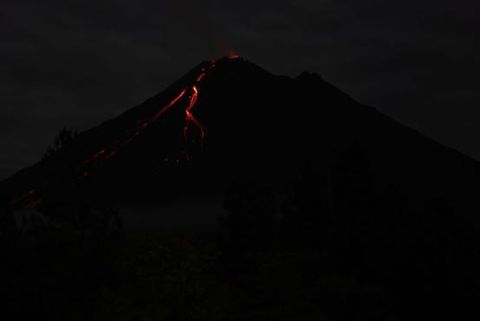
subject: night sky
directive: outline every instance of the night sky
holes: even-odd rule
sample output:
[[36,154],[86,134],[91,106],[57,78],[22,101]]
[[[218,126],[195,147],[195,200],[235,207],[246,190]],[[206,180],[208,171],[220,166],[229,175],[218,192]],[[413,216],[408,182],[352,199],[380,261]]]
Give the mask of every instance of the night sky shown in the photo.
[[178,1],[138,0],[134,1],[2,0],[0,7],[0,151],[0,179],[38,160],[57,132],[64,126],[87,129],[132,107],[160,91],[200,61],[221,56],[234,51],[274,73],[295,76],[304,70],[315,72],[363,103],[371,105],[443,143],[456,148],[480,160],[480,90],[480,49],[478,41],[480,1],[476,0],[389,0],[354,1],[350,0],[298,0],[238,1],[212,0]]

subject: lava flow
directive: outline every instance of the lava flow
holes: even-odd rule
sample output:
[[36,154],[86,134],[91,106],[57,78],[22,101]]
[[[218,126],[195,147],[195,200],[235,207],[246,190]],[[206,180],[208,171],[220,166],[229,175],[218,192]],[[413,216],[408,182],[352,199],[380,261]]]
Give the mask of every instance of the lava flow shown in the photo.
[[[199,94],[198,86],[202,83],[208,71],[215,67],[215,62],[212,61],[208,66],[202,67],[201,72],[196,78],[193,85],[187,87],[180,91],[180,93],[167,104],[147,120],[140,122],[140,125],[128,136],[115,142],[111,145],[103,148],[88,159],[82,165],[90,165],[99,163],[109,159],[118,153],[122,149],[131,143],[136,137],[140,135],[142,131],[148,128],[170,109],[175,106],[186,96],[187,92],[190,92],[188,104],[185,110],[185,124],[183,129],[185,141],[187,143],[196,141],[194,139],[190,139],[190,134],[194,126],[199,130],[200,134],[201,146],[203,146],[206,134],[206,129],[194,115],[193,116],[192,110],[197,103]],[[83,170],[83,176],[87,176],[89,175],[87,170]]]
[[[193,115],[192,111],[197,103],[199,95],[199,86],[202,82],[210,70],[215,67],[215,62],[213,61],[206,66],[202,67],[201,72],[195,79],[193,84],[182,89],[169,103],[164,106],[157,112],[149,118],[138,123],[137,127],[130,131],[126,137],[121,138],[109,145],[104,147],[97,151],[90,157],[81,163],[78,169],[79,178],[90,176],[91,172],[104,162],[118,154],[124,148],[136,139],[140,134],[154,123],[169,110],[176,105],[189,93],[187,106],[185,110],[185,123],[183,129],[184,138],[186,144],[191,143],[196,143],[195,139],[191,137],[193,128],[197,128],[200,136],[200,143],[203,148],[206,133],[206,129],[197,118]],[[24,207],[37,208],[41,202],[41,197],[37,194],[35,190],[31,190],[15,198],[13,202],[16,206],[23,204]],[[190,157],[187,152],[188,159]]]
[[184,134],[185,142],[188,143],[190,139],[189,140],[189,135],[193,124],[200,132],[200,143],[203,148],[206,134],[206,130],[205,128],[192,113],[192,110],[195,106],[197,104],[199,93],[198,87],[202,82],[206,75],[211,69],[215,67],[215,62],[211,62],[207,68],[203,67],[201,74],[197,78],[195,83],[192,87],[192,93],[190,97],[189,104],[185,111],[185,119]]
[[203,147],[205,136],[205,129],[203,125],[198,121],[192,113],[192,110],[195,106],[197,102],[198,98],[198,90],[195,84],[192,88],[193,93],[190,97],[190,101],[188,106],[186,109],[185,113],[186,113],[185,117],[184,136],[185,140],[188,144],[189,137],[189,133],[191,130],[192,124],[196,126],[199,129],[201,137],[201,144]]
[[[157,113],[152,117],[149,119],[148,124],[149,125],[154,122],[167,111],[172,107],[185,95],[187,90],[185,88],[181,93],[168,104],[164,107]],[[143,127],[144,128],[147,126]]]

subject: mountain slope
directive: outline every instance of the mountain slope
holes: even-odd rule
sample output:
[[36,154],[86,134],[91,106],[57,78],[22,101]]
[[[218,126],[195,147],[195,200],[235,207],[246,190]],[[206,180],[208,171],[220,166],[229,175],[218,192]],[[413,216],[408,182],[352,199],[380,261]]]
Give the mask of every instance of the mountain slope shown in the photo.
[[182,195],[221,192],[232,179],[253,168],[273,174],[279,186],[283,186],[308,161],[314,161],[318,167],[330,168],[337,158],[353,147],[361,150],[375,179],[375,189],[380,190],[392,185],[412,199],[442,196],[466,212],[476,208],[475,196],[479,189],[480,167],[477,162],[453,150],[441,145],[379,113],[374,109],[358,103],[314,74],[304,73],[296,78],[276,76],[245,60],[224,58],[218,61],[201,63],[164,91],[118,117],[82,133],[74,142],[56,155],[16,174],[1,184],[1,192],[12,197],[15,207],[38,207],[44,195],[58,193],[76,193],[79,189],[88,191],[89,197],[98,202],[119,203],[149,199],[160,202]]
[[[303,73],[295,78],[276,76],[245,60],[225,58],[217,61],[201,63],[161,93],[117,117],[82,133],[68,145],[30,168],[24,169],[0,184],[0,198],[9,204],[0,204],[0,218],[3,223],[12,209],[34,208],[70,232],[79,230],[82,248],[79,262],[84,262],[85,235],[101,226],[100,233],[91,233],[94,238],[108,234],[108,215],[117,213],[111,208],[119,208],[123,215],[130,210],[139,222],[162,237],[177,232],[166,224],[153,224],[154,219],[172,216],[182,224],[191,223],[197,233],[209,218],[215,225],[215,259],[209,256],[208,265],[213,261],[214,274],[221,279],[222,287],[213,289],[215,310],[224,302],[232,319],[258,319],[315,320],[411,320],[413,315],[426,320],[478,314],[480,226],[478,196],[480,177],[480,163],[454,150],[443,146],[367,106],[362,105],[315,74]],[[142,262],[152,260],[159,264],[144,269],[132,268],[134,287],[125,288],[128,295],[156,298],[137,286],[138,276],[152,289],[152,279],[156,288],[170,287],[170,281],[151,277],[150,271],[164,275],[163,265],[189,245],[177,241],[175,248],[152,245],[133,249]],[[172,270],[185,281],[184,269],[173,263]],[[19,280],[27,279],[25,288],[31,291],[31,278],[13,278],[13,289]],[[139,308],[136,298],[126,309],[136,313]],[[58,250],[39,251],[54,256],[57,263]],[[50,281],[38,283],[44,294],[45,284],[55,284]],[[216,211],[221,208],[223,216],[217,222]],[[53,238],[54,248],[65,245]],[[182,263],[189,270],[197,270],[196,266]],[[25,253],[16,247],[13,251],[23,257]],[[113,242],[115,249],[122,248],[122,242]],[[158,255],[159,249],[166,250],[169,255]],[[46,301],[34,299],[42,308]],[[42,232],[50,239],[49,227]],[[115,281],[123,285],[129,277]],[[72,272],[61,265],[60,271]],[[9,226],[15,226],[10,214]],[[180,293],[173,287],[174,298]]]

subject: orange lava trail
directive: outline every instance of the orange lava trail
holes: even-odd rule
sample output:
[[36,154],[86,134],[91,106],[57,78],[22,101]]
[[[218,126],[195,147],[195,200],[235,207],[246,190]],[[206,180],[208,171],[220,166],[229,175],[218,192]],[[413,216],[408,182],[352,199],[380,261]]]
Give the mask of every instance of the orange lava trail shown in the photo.
[[[189,97],[188,105],[185,110],[185,124],[183,130],[186,143],[195,142],[193,139],[189,139],[190,133],[193,127],[196,127],[200,133],[201,145],[203,147],[206,134],[206,129],[200,121],[193,115],[192,111],[198,102],[199,92],[199,86],[205,78],[207,73],[216,66],[215,61],[211,61],[208,66],[202,67],[201,72],[195,79],[194,84],[183,89],[179,94],[152,116],[148,119],[141,122],[134,131],[133,133],[126,137],[120,139],[110,145],[103,148],[98,151],[89,158],[84,161],[79,168],[79,176],[84,178],[90,176],[91,171],[95,169],[97,165],[115,156],[122,149],[133,141],[144,130],[150,126],[169,110],[176,105],[180,100],[186,96],[187,92],[192,91]],[[16,197],[12,202],[13,205],[23,206],[25,208],[37,208],[41,205],[42,199],[33,189]],[[235,55],[232,59],[237,58]]]
[[[117,154],[122,149],[133,141],[144,130],[150,126],[169,110],[177,104],[180,100],[186,96],[187,92],[192,91],[189,97],[188,105],[185,110],[184,138],[186,143],[195,142],[195,140],[189,138],[192,128],[196,127],[200,133],[201,145],[203,147],[206,134],[206,127],[193,115],[192,111],[198,102],[199,92],[199,86],[203,81],[207,73],[216,66],[215,61],[211,61],[209,65],[202,67],[201,72],[195,79],[194,84],[185,88],[174,98],[166,105],[164,106],[156,113],[148,119],[141,122],[134,131],[133,134],[118,140],[112,144],[101,149],[94,154],[82,163],[79,169],[79,177],[85,177],[90,176],[92,170],[96,168],[98,164],[111,158]],[[12,202],[15,205],[23,205],[24,208],[37,208],[41,205],[42,199],[33,189],[15,198]],[[235,54],[228,57],[235,60],[239,56]]]
[[187,144],[189,140],[189,135],[193,124],[200,132],[200,143],[203,148],[206,135],[206,129],[204,125],[193,115],[192,110],[196,105],[198,100],[199,92],[198,87],[202,82],[209,71],[215,67],[215,61],[213,61],[206,67],[202,67],[201,74],[197,77],[194,85],[191,86],[192,93],[189,98],[189,104],[185,111],[184,139]]
[[[183,89],[180,93],[158,112],[151,117],[147,120],[142,122],[132,135],[131,135],[125,139],[118,141],[110,146],[102,149],[96,153],[91,157],[84,162],[83,165],[87,165],[96,162],[104,161],[116,155],[118,151],[124,147],[129,144],[144,130],[151,125],[160,117],[171,108],[178,103],[178,101],[184,97],[188,89]],[[84,172],[84,177],[85,176],[88,176],[88,172]]]
[[154,122],[161,116],[178,102],[186,93],[187,89],[184,89],[177,97],[172,100],[169,104],[164,107],[149,120],[149,125]]
[[195,106],[198,100],[198,90],[196,85],[195,84],[192,88],[193,93],[190,97],[189,105],[188,106],[185,111],[186,115],[184,130],[184,132],[185,140],[188,141],[188,138],[190,129],[192,122],[200,131],[201,136],[201,140],[202,146],[205,136],[205,130],[203,126],[195,117],[192,113],[192,110]]

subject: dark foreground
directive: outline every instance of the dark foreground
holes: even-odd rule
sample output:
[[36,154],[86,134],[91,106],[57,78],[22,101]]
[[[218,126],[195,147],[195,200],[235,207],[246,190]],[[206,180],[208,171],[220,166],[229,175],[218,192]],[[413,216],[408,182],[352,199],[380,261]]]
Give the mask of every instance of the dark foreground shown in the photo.
[[91,210],[89,220],[80,223],[56,219],[44,221],[34,218],[23,222],[23,231],[17,228],[3,229],[1,239],[2,260],[1,275],[2,319],[31,320],[272,320],[406,320],[421,318],[425,320],[466,315],[474,311],[478,277],[476,269],[476,243],[465,234],[458,235],[442,205],[435,214],[437,227],[430,221],[413,223],[409,226],[376,221],[376,230],[362,230],[351,221],[333,220],[331,224],[323,225],[296,206],[294,216],[289,216],[288,206],[281,220],[273,218],[265,192],[257,189],[254,194],[234,193],[225,202],[228,213],[219,223],[215,234],[175,233],[125,233],[116,211],[107,209]]

